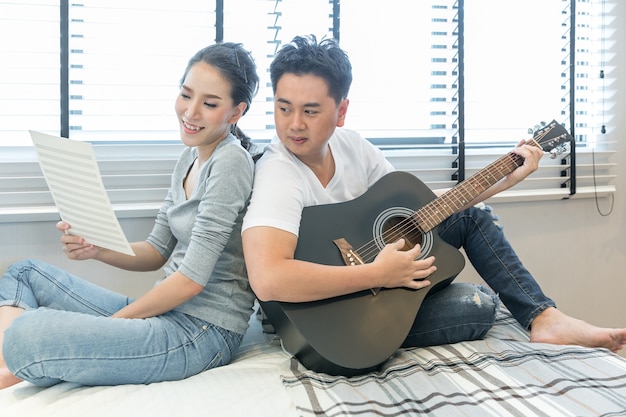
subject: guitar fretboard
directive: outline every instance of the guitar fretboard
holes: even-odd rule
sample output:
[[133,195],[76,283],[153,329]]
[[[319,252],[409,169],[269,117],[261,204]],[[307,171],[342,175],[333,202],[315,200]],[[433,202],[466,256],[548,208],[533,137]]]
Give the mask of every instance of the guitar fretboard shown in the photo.
[[[425,205],[413,215],[415,219],[424,233],[428,232],[454,213],[464,207],[470,202],[486,190],[510,173],[523,164],[524,159],[520,156],[512,152],[500,158],[469,178],[452,188],[430,203]],[[529,140],[526,144],[536,146],[540,146],[533,140]]]

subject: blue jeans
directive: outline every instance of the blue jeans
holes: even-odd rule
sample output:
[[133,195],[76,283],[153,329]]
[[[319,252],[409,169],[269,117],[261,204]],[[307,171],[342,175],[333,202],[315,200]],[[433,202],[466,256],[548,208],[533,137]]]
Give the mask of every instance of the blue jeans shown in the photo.
[[[442,239],[457,248],[463,248],[471,264],[491,289],[497,293],[500,299],[519,323],[525,328],[529,328],[534,318],[546,308],[555,306],[555,302],[546,296],[530,273],[524,266],[505,237],[500,227],[496,225],[490,209],[487,205],[484,209],[474,207],[451,216],[439,225],[438,232]],[[493,325],[497,308],[498,297],[485,287],[461,283],[452,283],[451,285],[425,299],[418,313],[414,324],[403,346],[428,346],[482,338]]]
[[174,310],[149,319],[121,319],[108,317],[132,301],[127,297],[97,286],[46,263],[33,260],[25,260],[10,266],[0,281],[0,306],[17,306],[27,310],[6,330],[2,348],[5,361],[10,371],[19,378],[41,386],[51,386],[63,380],[87,385],[146,384],[161,381],[183,379],[208,369],[228,363],[238,348],[243,336]]

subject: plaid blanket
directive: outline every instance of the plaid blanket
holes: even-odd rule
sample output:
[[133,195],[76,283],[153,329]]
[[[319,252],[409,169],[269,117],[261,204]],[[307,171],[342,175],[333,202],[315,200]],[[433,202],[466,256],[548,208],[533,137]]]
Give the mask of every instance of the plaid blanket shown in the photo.
[[332,376],[308,371],[293,358],[285,364],[281,372],[281,380],[292,398],[300,416],[407,416],[411,415],[438,416],[517,416],[521,417],[538,416],[552,417],[565,416],[626,416],[626,360],[605,349],[591,349],[579,347],[529,343],[529,336],[505,309],[499,313],[496,324],[484,340],[432,347],[401,350],[385,364],[379,372],[349,378]]

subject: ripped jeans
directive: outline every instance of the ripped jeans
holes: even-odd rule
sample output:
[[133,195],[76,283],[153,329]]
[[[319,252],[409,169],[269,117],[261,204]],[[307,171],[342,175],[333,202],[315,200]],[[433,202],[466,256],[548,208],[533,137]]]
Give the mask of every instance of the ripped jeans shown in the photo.
[[504,235],[501,228],[497,225],[489,207],[480,208],[474,207],[453,215],[441,223],[438,228],[439,237],[456,248],[463,248],[471,264],[491,289],[480,285],[464,283],[452,283],[447,287],[427,297],[423,302],[403,347],[429,346],[483,338],[495,321],[499,299],[507,307],[515,319],[525,328],[529,328],[534,318],[546,308],[555,306],[555,302],[546,296],[528,270],[524,267]]

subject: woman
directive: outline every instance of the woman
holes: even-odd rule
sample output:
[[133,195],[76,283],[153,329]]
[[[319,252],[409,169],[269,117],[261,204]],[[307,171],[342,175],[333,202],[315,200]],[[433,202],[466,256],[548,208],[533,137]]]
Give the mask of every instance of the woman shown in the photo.
[[146,241],[132,243],[135,257],[91,245],[82,238],[71,234],[71,224],[58,222],[64,252],[73,260],[94,259],[122,269],[137,271],[164,269],[166,276],[144,295],[135,300],[97,286],[48,264],[34,260],[25,260],[10,266],[0,281],[0,339],[3,343],[0,358],[0,389],[25,380],[40,386],[50,386],[64,380],[89,385],[109,385],[143,383],[182,379],[229,362],[237,350],[247,326],[254,300],[248,281],[241,248],[240,227],[251,192],[254,166],[250,152],[251,142],[235,125],[246,112],[258,88],[258,78],[253,58],[240,44],[222,43],[204,48],[190,59],[175,104],[182,142],[186,145],[173,172],[170,189]]

